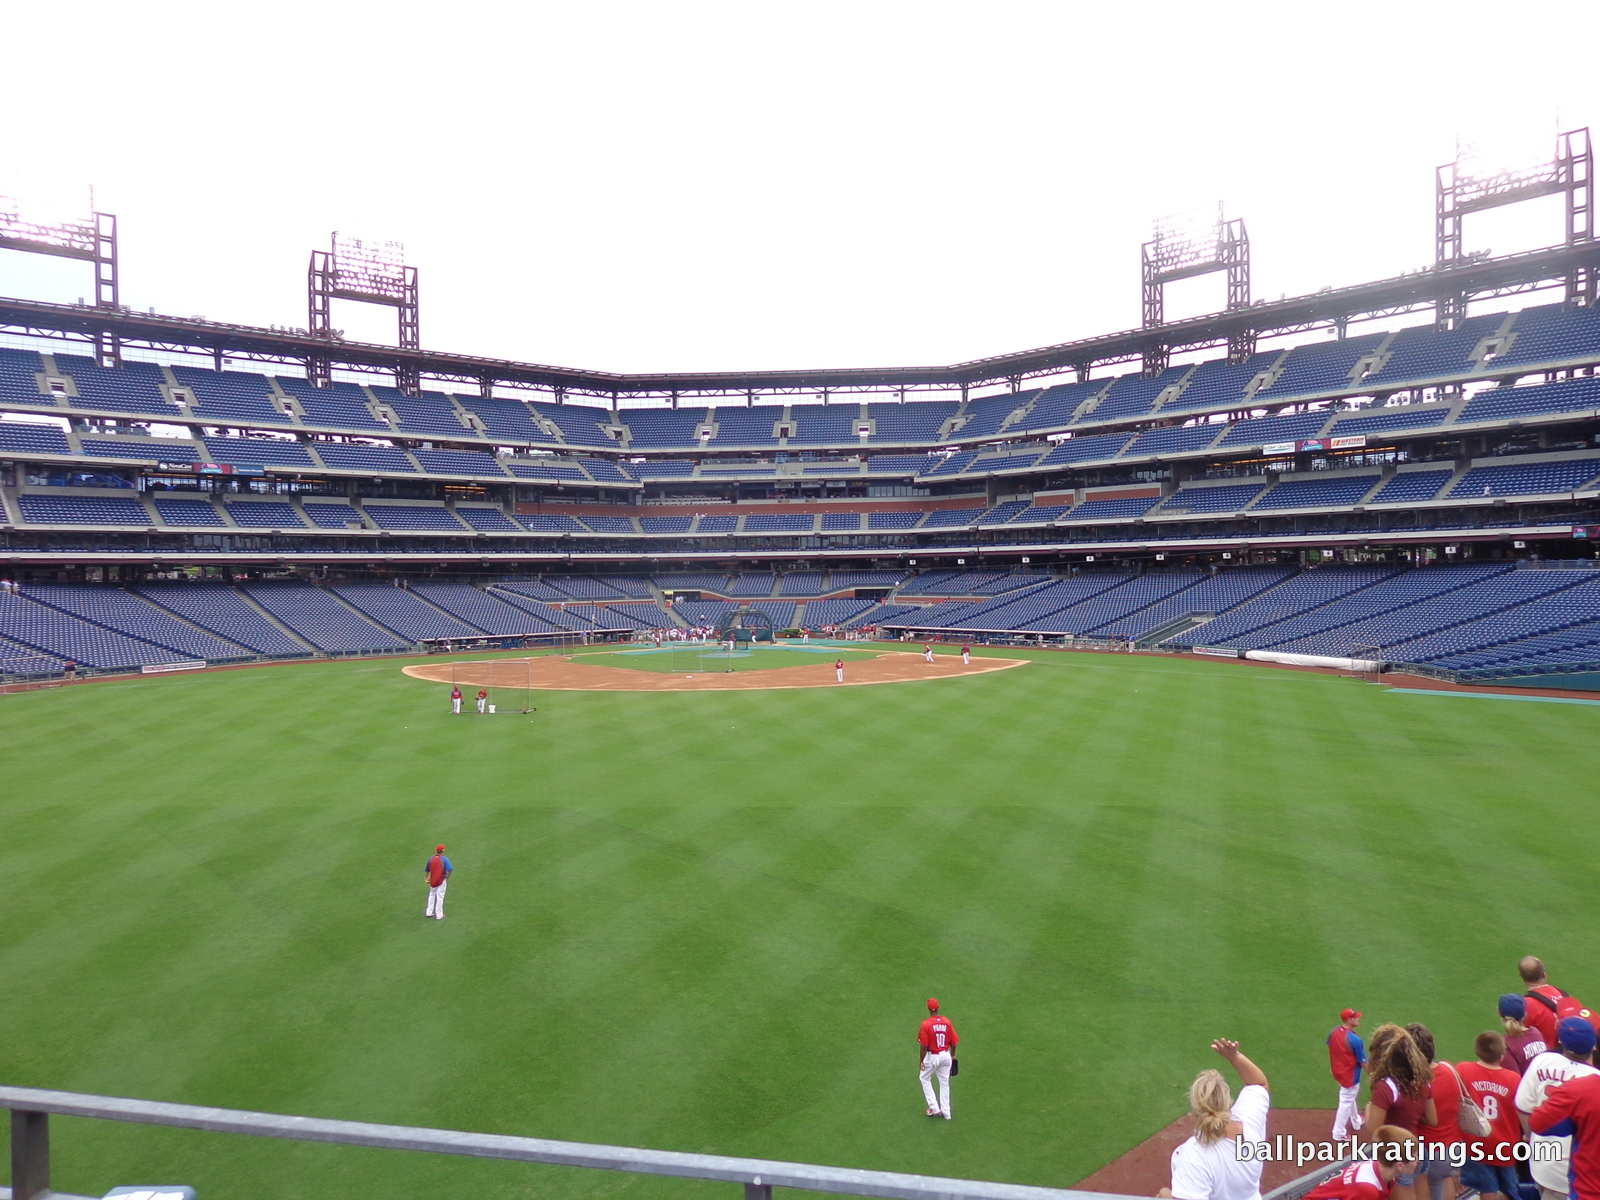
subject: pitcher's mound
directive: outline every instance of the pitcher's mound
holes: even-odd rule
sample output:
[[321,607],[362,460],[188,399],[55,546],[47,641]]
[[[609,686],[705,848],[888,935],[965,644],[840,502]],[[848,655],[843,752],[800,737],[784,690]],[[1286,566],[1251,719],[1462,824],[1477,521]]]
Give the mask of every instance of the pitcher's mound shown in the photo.
[[471,687],[531,688],[535,690],[583,690],[649,692],[820,688],[945,679],[990,673],[1024,665],[1028,660],[981,657],[966,665],[955,655],[936,655],[934,663],[926,663],[919,652],[883,652],[873,659],[846,663],[844,684],[837,683],[833,662],[825,660],[800,666],[729,672],[704,668],[675,673],[647,672],[603,665],[604,653],[416,665],[401,668],[405,674],[422,680]]

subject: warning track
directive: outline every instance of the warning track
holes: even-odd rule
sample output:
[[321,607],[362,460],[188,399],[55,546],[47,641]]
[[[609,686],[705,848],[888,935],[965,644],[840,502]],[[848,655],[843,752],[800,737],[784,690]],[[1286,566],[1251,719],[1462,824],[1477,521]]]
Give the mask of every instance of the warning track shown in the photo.
[[535,690],[665,692],[830,688],[924,681],[982,675],[1025,665],[1028,660],[976,657],[968,667],[955,655],[937,655],[931,665],[917,652],[883,652],[874,659],[847,663],[845,684],[837,684],[833,662],[825,659],[814,664],[728,673],[714,670],[673,673],[658,673],[603,665],[606,653],[589,654],[412,665],[402,668],[404,674],[425,681],[476,687],[531,688]]

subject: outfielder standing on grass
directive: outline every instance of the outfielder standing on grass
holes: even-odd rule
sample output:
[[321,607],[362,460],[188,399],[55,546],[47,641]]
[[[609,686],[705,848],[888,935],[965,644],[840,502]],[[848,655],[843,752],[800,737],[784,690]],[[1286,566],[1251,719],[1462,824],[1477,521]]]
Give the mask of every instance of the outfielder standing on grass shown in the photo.
[[1354,1031],[1359,1028],[1362,1013],[1350,1008],[1341,1011],[1341,1023],[1332,1030],[1327,1039],[1331,1071],[1339,1088],[1338,1104],[1331,1135],[1334,1141],[1342,1142],[1352,1133],[1362,1130],[1363,1122],[1357,1103],[1362,1071],[1367,1057],[1364,1041]]
[[[922,1022],[918,1035],[920,1080],[927,1104],[927,1116],[951,1119],[950,1077],[955,1073],[953,1050],[960,1040],[951,1022],[939,1013],[939,1000],[931,998],[926,1002],[930,1016]],[[936,1095],[933,1079],[937,1075],[942,1095]]]
[[457,714],[461,713],[462,693],[458,686],[453,686],[450,697],[452,706],[452,713]]
[[486,714],[487,708],[488,693],[486,689],[480,689],[476,697],[477,712],[480,714]]
[[434,855],[425,863],[425,877],[429,886],[429,891],[425,918],[445,919],[444,904],[448,881],[454,867],[444,853],[446,848],[444,844],[438,844]]

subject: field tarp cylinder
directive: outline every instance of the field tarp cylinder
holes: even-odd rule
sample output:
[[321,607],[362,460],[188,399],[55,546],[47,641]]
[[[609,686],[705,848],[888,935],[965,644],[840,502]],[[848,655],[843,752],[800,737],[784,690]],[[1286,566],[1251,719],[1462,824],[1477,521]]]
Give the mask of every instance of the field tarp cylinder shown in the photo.
[[1371,660],[1257,650],[1250,650],[1243,655],[1246,659],[1288,665],[1329,668],[1357,672],[1377,672],[1383,669],[1384,664]]

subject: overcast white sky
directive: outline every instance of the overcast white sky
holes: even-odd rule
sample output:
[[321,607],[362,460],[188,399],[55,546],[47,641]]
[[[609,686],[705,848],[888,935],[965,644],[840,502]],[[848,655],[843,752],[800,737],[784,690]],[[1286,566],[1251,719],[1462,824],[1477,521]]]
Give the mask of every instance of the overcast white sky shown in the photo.
[[[305,259],[335,229],[402,241],[421,274],[424,346],[507,358],[624,371],[944,363],[1136,326],[1139,249],[1157,216],[1222,201],[1250,227],[1258,298],[1391,275],[1432,261],[1433,169],[1468,141],[1500,161],[1548,159],[1556,132],[1600,119],[1591,74],[1559,63],[1562,46],[1593,38],[1593,1],[1513,6],[1468,3],[1214,4],[671,3],[183,4],[76,4],[69,27],[51,4],[10,7],[0,97],[7,115],[0,193],[83,210],[87,188],[120,220],[125,303],[243,323],[303,325]],[[1561,240],[1558,200],[1468,223],[1467,247],[1507,252]],[[0,294],[71,300],[89,292],[87,267],[0,251]],[[393,312],[337,302],[334,321],[353,337],[394,341]],[[1170,317],[1221,307],[1223,282],[1217,277],[1168,290]]]

